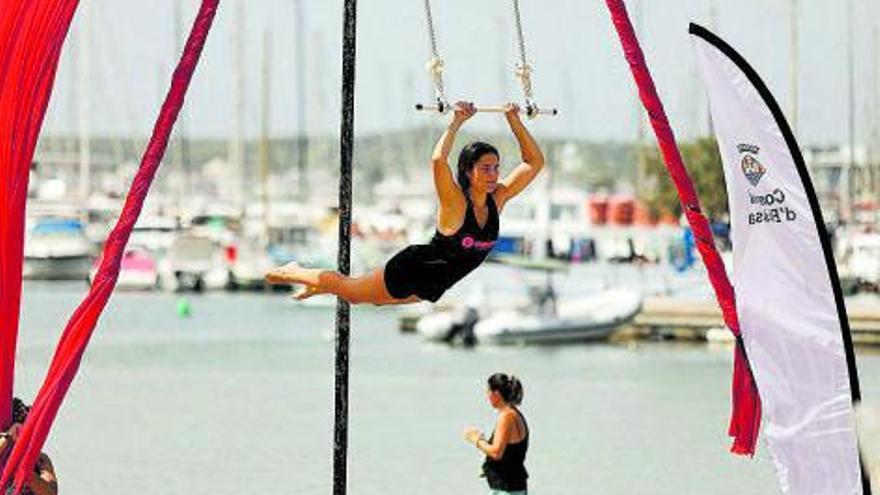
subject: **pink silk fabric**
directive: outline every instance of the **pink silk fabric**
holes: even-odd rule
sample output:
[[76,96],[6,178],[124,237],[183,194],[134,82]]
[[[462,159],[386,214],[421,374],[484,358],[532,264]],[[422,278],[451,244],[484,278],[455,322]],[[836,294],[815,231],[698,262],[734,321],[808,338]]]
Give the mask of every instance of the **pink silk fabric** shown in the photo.
[[737,338],[734,362],[732,390],[732,411],[728,434],[734,439],[731,451],[738,454],[754,455],[761,415],[761,401],[740,338],[740,329],[736,310],[734,290],[727,276],[723,262],[716,249],[708,220],[701,212],[700,203],[677,146],[675,138],[630,20],[623,0],[605,0],[609,10],[626,58],[638,88],[641,101],[648,114],[667,169],[675,185],[686,218],[693,232],[697,247],[706,268],[726,325]]
[[[90,291],[71,317],[63,333],[44,381],[18,439],[3,469],[0,487],[13,480],[16,494],[20,491],[40,453],[59,408],[78,369],[81,359],[99,318],[115,286],[126,244],[141,210],[150,185],[163,158],[172,129],[178,115],[218,7],[219,0],[203,0],[171,82],[171,86],[164,102],[119,218],[105,244],[101,264]],[[23,45],[25,53],[42,50],[54,55],[53,73],[57,60],[57,54],[76,5],[76,1],[42,0],[14,2],[22,9],[36,11],[33,22],[20,29],[10,28],[11,34],[0,39]],[[8,119],[28,119],[34,106],[16,106],[20,111],[6,113],[4,104],[0,113],[0,125],[5,125]],[[23,73],[17,83],[10,83],[20,88],[31,87],[40,71]],[[21,209],[5,212],[4,220],[10,215],[23,217],[23,199]],[[39,94],[45,93],[46,101],[52,84],[50,77]],[[40,22],[41,15],[52,19],[47,25],[58,25],[54,31],[48,30],[46,21]],[[28,163],[19,163],[25,177]],[[36,140],[39,125],[30,129]],[[32,65],[40,62],[41,56],[34,55]],[[17,276],[20,285],[20,255]],[[1,33],[7,34],[5,21]],[[17,301],[11,310],[18,311]],[[10,207],[5,200],[2,206]],[[28,160],[33,152],[32,145]]]

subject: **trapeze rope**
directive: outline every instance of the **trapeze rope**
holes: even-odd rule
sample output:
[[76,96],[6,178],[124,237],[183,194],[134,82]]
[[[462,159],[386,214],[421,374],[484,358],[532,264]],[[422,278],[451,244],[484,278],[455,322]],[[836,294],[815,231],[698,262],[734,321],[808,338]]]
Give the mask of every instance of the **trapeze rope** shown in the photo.
[[448,110],[449,106],[447,102],[444,89],[443,76],[444,63],[439,54],[434,27],[432,13],[430,4],[430,0],[424,0],[424,5],[432,57],[426,64],[426,69],[430,72],[434,87],[436,104],[440,113],[444,113]]
[[[416,104],[415,109],[419,111],[429,111],[439,114],[446,114],[451,108],[446,98],[443,78],[444,62],[439,53],[430,0],[423,1],[432,58],[426,63],[426,69],[431,75],[435,96],[435,104]],[[532,80],[531,76],[533,69],[527,60],[526,49],[518,0],[513,0],[514,19],[516,27],[520,59],[516,67],[515,76],[520,82],[526,103],[520,111],[526,114],[530,119],[540,115],[557,115],[558,111],[554,108],[548,109],[541,109],[535,104]],[[476,105],[477,112],[492,113],[505,113],[509,109],[503,105]]]

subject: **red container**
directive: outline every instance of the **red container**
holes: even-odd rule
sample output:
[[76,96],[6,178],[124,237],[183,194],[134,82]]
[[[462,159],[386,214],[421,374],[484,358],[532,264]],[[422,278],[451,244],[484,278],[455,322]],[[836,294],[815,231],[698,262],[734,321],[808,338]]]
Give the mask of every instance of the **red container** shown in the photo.
[[613,225],[630,225],[633,223],[635,207],[635,199],[630,196],[616,196],[609,201],[608,214],[609,223]]
[[588,211],[590,223],[594,225],[605,225],[608,221],[608,206],[609,208],[608,198],[604,196],[595,196],[588,199]]

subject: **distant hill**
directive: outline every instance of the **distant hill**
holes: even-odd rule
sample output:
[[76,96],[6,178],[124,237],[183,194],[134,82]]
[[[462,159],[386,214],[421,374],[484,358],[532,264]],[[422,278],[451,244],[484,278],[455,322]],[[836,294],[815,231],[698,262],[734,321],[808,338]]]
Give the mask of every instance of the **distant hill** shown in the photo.
[[[554,180],[588,190],[625,188],[634,182],[636,174],[635,146],[631,143],[617,142],[594,142],[583,140],[539,139],[550,167],[554,172]],[[390,175],[409,177],[414,174],[427,173],[428,157],[442,130],[438,127],[422,127],[357,137],[355,147],[355,179],[357,184],[373,184]],[[91,140],[91,155],[96,163],[102,163],[106,166],[128,162],[138,162],[147,138],[118,138],[96,137]],[[337,136],[310,136],[308,157],[309,167],[314,170],[323,169],[334,175],[339,163],[339,142]],[[199,173],[203,165],[215,158],[228,156],[229,141],[217,139],[194,139],[187,142],[188,163],[193,173]],[[292,137],[270,139],[270,168],[274,174],[283,173],[284,169],[295,170],[299,147],[304,143]],[[488,141],[500,149],[503,168],[509,170],[519,159],[519,153],[515,142],[511,135],[471,134],[464,132],[457,141],[458,145],[453,151],[452,166],[461,146],[469,141],[477,139]],[[49,136],[41,139],[36,158],[63,156],[69,161],[74,160],[77,153],[77,139],[66,136]],[[252,139],[246,142],[245,165],[247,175],[258,175],[259,140]],[[165,166],[179,167],[182,145],[177,139],[169,145]]]

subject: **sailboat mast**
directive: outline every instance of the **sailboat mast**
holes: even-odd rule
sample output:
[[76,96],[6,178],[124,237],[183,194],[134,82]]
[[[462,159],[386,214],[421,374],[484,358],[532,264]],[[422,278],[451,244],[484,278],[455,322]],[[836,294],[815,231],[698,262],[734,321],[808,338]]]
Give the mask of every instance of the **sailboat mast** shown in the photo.
[[[178,208],[183,198],[189,197],[191,190],[191,168],[189,162],[189,145],[186,134],[187,123],[185,107],[181,108],[175,128],[177,139],[179,165],[182,181],[178,189]],[[174,24],[175,52],[177,57],[183,50],[183,43],[182,39],[183,23],[182,0],[175,0],[174,5]]]
[[873,159],[874,165],[873,179],[871,183],[871,197],[876,198],[880,195],[880,28],[875,27],[873,31],[873,49],[874,73],[873,90],[874,94],[873,129],[873,133],[874,155]]
[[90,146],[90,112],[89,89],[90,67],[90,6],[86,6],[82,13],[79,35],[78,58],[78,113],[79,121],[78,125],[79,137],[79,197],[84,205],[88,203],[90,183],[90,163],[91,159]]
[[270,160],[269,137],[270,113],[271,68],[270,63],[272,46],[271,31],[266,29],[263,34],[262,92],[261,107],[261,133],[259,149],[260,175],[261,184],[260,193],[262,207],[263,239],[268,239],[269,197],[269,176]]
[[871,94],[875,95],[871,113],[871,157],[868,178],[868,189],[869,197],[874,198],[880,196],[880,29],[874,26],[873,35],[873,55],[870,60],[874,60],[872,88]]
[[[718,33],[719,31],[719,27],[717,7],[715,0],[711,0],[709,7],[709,17],[710,27],[713,32]],[[708,100],[705,106],[706,110],[706,135],[710,136],[714,135],[714,127],[709,103]]]
[[793,133],[797,136],[798,132],[798,109],[799,89],[798,85],[799,69],[799,50],[798,27],[798,0],[790,0],[790,41],[791,45],[790,52],[790,82],[789,105],[789,119]]
[[308,167],[309,143],[306,113],[307,109],[306,105],[306,71],[307,65],[305,45],[305,22],[303,4],[303,0],[294,0],[294,29],[295,41],[297,100],[296,110],[297,122],[297,158],[299,193],[299,197],[305,197],[308,190]]
[[854,71],[854,37],[853,4],[852,0],[847,0],[847,55],[848,77],[848,149],[848,158],[845,168],[845,172],[842,176],[843,186],[840,209],[842,218],[846,220],[851,219],[852,199],[852,176],[855,166],[855,104]]
[[[645,125],[642,107],[640,100],[637,96],[635,99],[636,119],[637,126],[636,131],[636,144],[637,162],[635,191],[640,197],[646,180],[646,161],[644,141],[645,133]],[[643,44],[644,42],[644,0],[638,0],[635,7],[636,35]]]
[[[326,91],[329,86],[326,65],[330,57],[326,49],[325,33],[319,30],[311,33],[311,51],[314,55],[310,60],[310,80],[314,82],[309,87],[309,95],[307,107],[308,111],[307,117],[311,128],[321,132],[326,130],[325,119],[326,109],[329,104]],[[324,140],[317,140],[309,149],[309,160],[320,163],[327,159],[329,151],[328,142]],[[317,160],[310,160],[317,157]]]
[[244,61],[245,31],[245,0],[238,0],[236,4],[236,20],[234,42],[234,68],[233,72],[234,104],[234,126],[232,139],[230,144],[229,161],[231,170],[230,177],[232,197],[238,205],[243,207],[246,203],[244,178],[245,158],[244,129],[245,97]]
[[[508,77],[509,72],[507,60],[508,52],[508,36],[504,20],[500,17],[495,17],[496,37],[496,55],[498,62],[498,72],[497,76],[498,82],[498,91],[506,97],[508,94]],[[507,129],[506,122],[502,119],[497,119],[498,133],[503,135]]]

